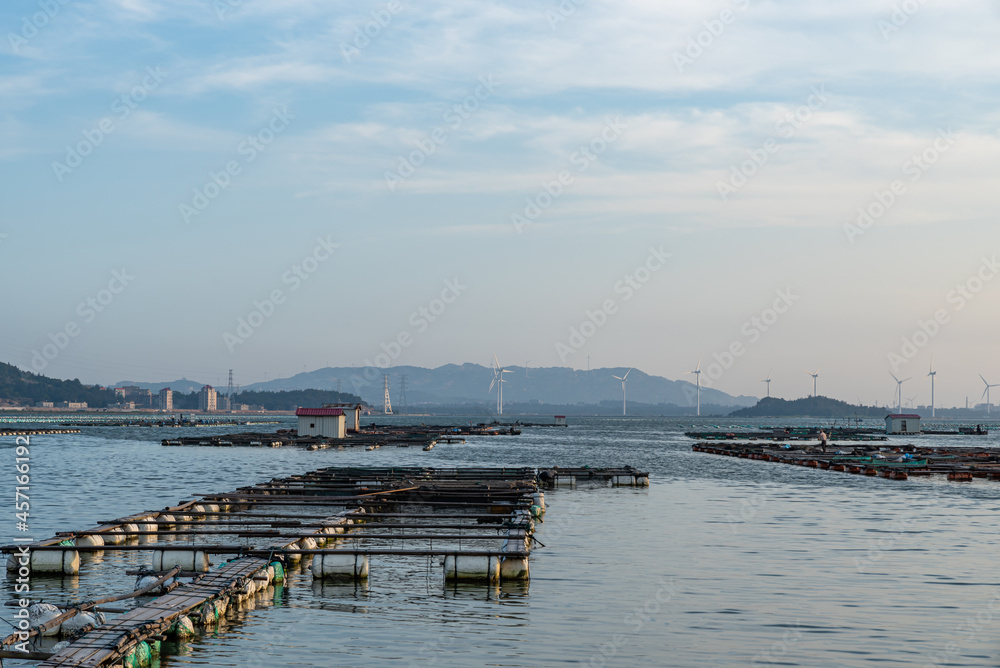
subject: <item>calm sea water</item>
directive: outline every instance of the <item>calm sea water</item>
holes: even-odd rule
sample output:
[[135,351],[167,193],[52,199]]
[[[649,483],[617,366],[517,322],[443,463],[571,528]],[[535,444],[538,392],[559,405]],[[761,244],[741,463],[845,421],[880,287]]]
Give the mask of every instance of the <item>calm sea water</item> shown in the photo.
[[[197,493],[218,492],[280,476],[332,465],[632,465],[652,472],[649,489],[582,486],[545,493],[549,511],[536,536],[545,546],[532,552],[530,584],[524,587],[445,586],[438,568],[420,560],[373,559],[371,579],[364,585],[315,586],[307,572],[293,572],[277,595],[207,635],[174,648],[161,666],[749,666],[1000,666],[1000,482],[955,484],[936,479],[893,481],[693,453],[683,431],[696,426],[690,419],[576,419],[568,429],[526,429],[520,437],[470,439],[465,445],[440,445],[430,452],[408,449],[321,451],[160,447],[160,438],[184,435],[185,430],[85,428],[82,434],[32,438],[32,535],[42,538],[134,512],[161,508]],[[142,555],[110,555],[84,566],[80,578],[36,579],[34,595],[55,602],[93,598],[130,589],[124,569],[144,563]],[[699,429],[795,423],[706,419],[696,423]],[[9,461],[9,483],[13,497],[13,437],[6,437],[0,451]],[[15,534],[13,508],[0,525],[5,542]],[[953,439],[963,445],[998,445],[996,434],[982,439]],[[921,437],[919,443],[948,442],[944,437]],[[227,433],[231,428],[200,429],[197,433]]]

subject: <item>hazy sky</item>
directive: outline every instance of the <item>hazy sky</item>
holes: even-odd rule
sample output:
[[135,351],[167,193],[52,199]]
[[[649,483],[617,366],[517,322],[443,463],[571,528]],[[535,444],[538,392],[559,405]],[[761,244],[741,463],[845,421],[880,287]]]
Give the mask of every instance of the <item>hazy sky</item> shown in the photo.
[[93,382],[190,378],[221,383],[230,367],[242,384],[325,366],[386,362],[429,366],[468,361],[587,368],[629,365],[672,378],[719,358],[711,385],[730,393],[763,394],[762,380],[773,366],[772,394],[792,398],[811,393],[810,371],[820,367],[819,392],[849,401],[890,402],[895,385],[888,372],[907,378],[903,397],[929,402],[928,369],[933,351],[939,405],[963,404],[984,391],[978,373],[999,384],[997,240],[1000,6],[995,2],[828,2],[573,0],[537,2],[262,0],[39,0],[2,3],[0,272],[4,298],[0,358],[26,369]]

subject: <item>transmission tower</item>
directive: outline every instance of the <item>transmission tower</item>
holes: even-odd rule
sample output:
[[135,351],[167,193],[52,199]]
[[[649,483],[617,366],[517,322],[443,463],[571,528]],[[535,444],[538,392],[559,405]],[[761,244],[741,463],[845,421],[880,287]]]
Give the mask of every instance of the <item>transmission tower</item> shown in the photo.
[[384,414],[389,415],[393,413],[390,400],[389,387],[389,375],[385,373],[384,378]]
[[400,382],[399,403],[401,406],[401,414],[407,414],[406,383],[406,374],[400,374]]
[[228,382],[226,396],[230,398],[232,397],[234,393],[233,370],[229,368],[228,378]]

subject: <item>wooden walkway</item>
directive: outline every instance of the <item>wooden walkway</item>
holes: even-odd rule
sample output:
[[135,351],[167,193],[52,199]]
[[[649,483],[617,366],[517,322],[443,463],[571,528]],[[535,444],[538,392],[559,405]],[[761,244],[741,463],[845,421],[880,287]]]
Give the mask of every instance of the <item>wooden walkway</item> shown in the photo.
[[222,598],[228,598],[244,588],[247,581],[269,564],[265,559],[246,557],[228,563],[222,568],[204,575],[197,582],[184,585],[95,629],[48,659],[39,664],[39,668],[70,667],[79,668],[108,666],[120,661],[135,649],[137,645],[152,636],[162,635],[181,617],[200,609],[205,603]]

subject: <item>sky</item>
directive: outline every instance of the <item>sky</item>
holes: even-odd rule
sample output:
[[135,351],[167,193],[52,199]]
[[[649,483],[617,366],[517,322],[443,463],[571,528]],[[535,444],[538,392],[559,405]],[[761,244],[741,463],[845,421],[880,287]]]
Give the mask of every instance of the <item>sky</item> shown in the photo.
[[985,0],[840,2],[581,0],[531,2],[271,0],[40,0],[0,5],[0,180],[0,268],[5,316],[0,323],[0,359],[47,376],[102,383],[190,378],[223,385],[229,368],[240,385],[327,366],[481,364],[590,367],[635,367],[676,380],[701,363],[703,383],[732,394],[763,395],[769,373],[772,396],[808,396],[817,367],[819,393],[852,402],[890,404],[899,377],[905,400],[927,405],[934,363],[937,405],[977,403],[987,380],[1000,383],[996,325],[1000,293],[997,214],[1000,3]]

